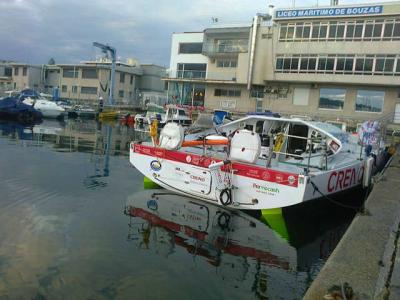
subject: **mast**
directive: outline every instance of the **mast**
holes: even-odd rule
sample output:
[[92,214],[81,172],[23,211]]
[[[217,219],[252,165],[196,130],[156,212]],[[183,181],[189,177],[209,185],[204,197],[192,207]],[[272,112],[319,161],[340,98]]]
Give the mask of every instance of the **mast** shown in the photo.
[[106,44],[102,44],[97,42],[93,42],[93,46],[100,48],[105,54],[110,53],[112,61],[111,71],[111,75],[110,82],[111,80],[110,87],[108,103],[110,106],[114,104],[114,92],[115,78],[116,58],[116,49],[113,47]]

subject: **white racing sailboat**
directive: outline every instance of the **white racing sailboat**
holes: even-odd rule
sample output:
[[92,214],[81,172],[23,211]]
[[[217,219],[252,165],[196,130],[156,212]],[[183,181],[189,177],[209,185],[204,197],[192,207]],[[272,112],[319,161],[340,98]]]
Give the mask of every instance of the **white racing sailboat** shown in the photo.
[[153,142],[132,142],[130,150],[130,162],[143,174],[159,185],[169,190],[217,204],[240,209],[267,209],[284,207],[346,191],[352,188],[369,185],[372,175],[382,163],[385,157],[376,124],[370,128],[366,126],[361,134],[363,138],[347,133],[328,123],[253,115],[217,127],[213,134],[203,132],[195,135],[185,137],[183,128],[177,124],[167,124],[160,133],[159,141],[153,137]]

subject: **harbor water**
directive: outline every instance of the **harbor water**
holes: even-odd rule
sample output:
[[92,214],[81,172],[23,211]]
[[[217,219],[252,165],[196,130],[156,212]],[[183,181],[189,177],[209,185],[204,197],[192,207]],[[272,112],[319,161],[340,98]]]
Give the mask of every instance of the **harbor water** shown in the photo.
[[357,211],[326,201],[314,210],[300,206],[288,209],[273,222],[260,218],[260,214],[237,211],[215,206],[193,199],[172,194],[163,189],[147,190],[143,189],[143,176],[129,164],[129,141],[144,138],[143,133],[117,123],[100,123],[90,120],[66,120],[62,122],[45,120],[41,125],[25,126],[9,122],[0,122],[0,299],[301,299],[347,228]]

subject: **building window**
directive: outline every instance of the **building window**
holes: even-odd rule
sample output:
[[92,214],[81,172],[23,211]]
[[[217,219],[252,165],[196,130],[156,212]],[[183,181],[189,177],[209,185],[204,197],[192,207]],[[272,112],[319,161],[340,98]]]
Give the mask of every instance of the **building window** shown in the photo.
[[320,93],[319,108],[326,109],[342,110],[343,108],[344,103],[345,99],[346,91],[345,89],[329,88],[320,88]]
[[207,65],[205,64],[184,64],[180,63],[182,64],[178,64],[177,68],[178,68],[177,74],[177,78],[205,78],[206,74],[206,69]]
[[76,94],[78,90],[78,86],[74,85],[72,87],[72,93],[75,94]]
[[65,93],[67,92],[67,86],[66,85],[62,85],[62,92]]
[[121,99],[122,98],[124,97],[124,91],[123,90],[119,90],[118,95]]
[[21,75],[26,76],[27,76],[27,67],[23,67],[23,74]]
[[12,68],[8,67],[5,67],[4,74],[4,76],[9,77],[13,76],[12,75]]
[[214,96],[221,97],[240,97],[241,95],[241,90],[233,89],[215,89],[214,94]]
[[180,43],[179,46],[179,54],[201,54],[202,52],[202,43]]
[[81,94],[85,94],[96,95],[97,93],[97,87],[81,87]]
[[133,84],[133,80],[134,76],[132,75],[130,75],[130,84],[132,85]]
[[237,60],[217,60],[216,66],[219,68],[236,68],[237,66]]
[[248,39],[220,39],[216,41],[217,48],[216,49],[218,53],[236,53],[247,52],[248,50]]
[[385,93],[384,91],[362,90],[358,90],[357,93],[356,102],[356,106],[355,110],[357,111],[364,112],[382,112],[383,108],[384,98]]
[[321,73],[333,73],[334,67],[335,58],[329,57],[319,57],[317,71]]
[[97,73],[97,69],[93,68],[83,68],[82,71],[82,78],[89,79],[96,79],[98,78]]
[[283,72],[297,72],[299,67],[299,57],[285,57],[283,58],[277,58],[276,65],[276,70],[280,70]]
[[123,83],[125,82],[125,73],[120,73],[120,81],[118,82]]
[[381,75],[392,75],[394,71],[395,56],[386,56],[388,57],[382,56],[378,56],[376,59],[375,63],[375,67],[374,74]]
[[345,74],[352,73],[353,69],[354,57],[349,56],[345,56],[343,57],[337,57],[336,62],[336,66],[335,73],[341,74]]
[[63,71],[63,77],[66,78],[78,78],[78,70],[77,70],[74,68],[64,68]]
[[194,92],[193,99],[193,105],[196,106],[204,106],[205,88],[206,87],[202,84],[195,84],[193,88]]
[[264,86],[252,86],[252,88],[250,92],[250,96],[254,98],[264,98]]
[[15,68],[14,69],[14,76],[18,76],[19,74],[19,68],[17,67]]

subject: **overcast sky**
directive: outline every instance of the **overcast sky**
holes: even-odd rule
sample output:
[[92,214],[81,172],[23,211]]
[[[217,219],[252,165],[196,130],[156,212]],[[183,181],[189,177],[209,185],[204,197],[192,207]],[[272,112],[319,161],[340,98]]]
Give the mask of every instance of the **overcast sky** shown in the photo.
[[[34,64],[43,64],[53,57],[57,63],[77,63],[84,60],[94,59],[101,51],[91,45],[93,41],[110,44],[117,49],[117,55],[123,62],[127,58],[134,58],[143,63],[152,63],[165,66],[169,65],[171,38],[172,32],[200,31],[212,25],[211,17],[217,17],[220,24],[233,23],[250,24],[253,16],[257,13],[265,13],[269,4],[280,8],[291,7],[292,1],[288,0],[274,0],[270,1],[258,0],[0,0],[0,59],[10,60]],[[329,0],[296,0],[296,6],[315,6],[318,1],[320,6],[329,4]],[[338,0],[342,4],[377,2],[372,0]]]

